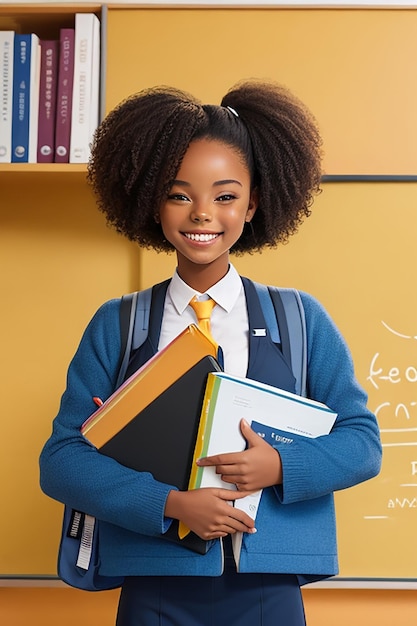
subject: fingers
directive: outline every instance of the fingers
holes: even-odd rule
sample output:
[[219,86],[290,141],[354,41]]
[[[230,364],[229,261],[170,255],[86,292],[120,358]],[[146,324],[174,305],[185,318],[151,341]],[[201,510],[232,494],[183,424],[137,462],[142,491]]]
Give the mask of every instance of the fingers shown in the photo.
[[232,465],[238,463],[240,458],[241,458],[242,452],[235,452],[233,453],[224,453],[206,457],[203,457],[197,460],[197,465],[202,467],[209,466]]
[[253,533],[254,521],[246,512],[233,506],[233,501],[246,495],[233,490],[218,488],[202,488],[184,492],[172,490],[168,496],[165,511],[169,516],[180,520],[190,529],[204,539],[214,538],[237,532]]
[[257,533],[256,531],[254,520],[248,516],[245,512],[233,507],[229,507],[230,512],[227,517],[217,521],[217,530],[223,531],[229,534],[233,534],[237,532],[243,532],[251,534]]
[[248,496],[252,492],[246,491],[232,490],[226,489],[216,489],[216,496],[224,500],[231,502]]
[[[217,466],[217,473],[221,473],[220,468],[221,466],[234,465],[241,463],[244,458],[247,451],[243,450],[238,452],[230,452],[218,454],[201,458],[197,460],[197,465],[202,467],[207,466]],[[246,420],[242,419],[240,423],[240,429],[243,436],[248,443],[248,447],[261,446],[269,445],[255,432],[252,429]]]
[[203,488],[181,493],[180,501],[184,503],[179,513],[179,517],[187,526],[202,538],[207,540],[221,537],[238,532],[254,533],[254,520],[244,511],[234,508],[232,500],[242,497],[238,492],[219,488]]

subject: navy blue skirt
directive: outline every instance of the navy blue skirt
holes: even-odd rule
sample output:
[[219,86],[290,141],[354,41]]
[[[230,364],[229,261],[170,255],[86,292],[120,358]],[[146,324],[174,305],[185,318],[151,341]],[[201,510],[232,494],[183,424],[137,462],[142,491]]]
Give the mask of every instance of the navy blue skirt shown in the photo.
[[268,574],[238,574],[231,559],[227,557],[224,574],[218,577],[167,576],[131,577],[126,578],[121,593],[116,626],[306,626],[301,592],[295,575]]

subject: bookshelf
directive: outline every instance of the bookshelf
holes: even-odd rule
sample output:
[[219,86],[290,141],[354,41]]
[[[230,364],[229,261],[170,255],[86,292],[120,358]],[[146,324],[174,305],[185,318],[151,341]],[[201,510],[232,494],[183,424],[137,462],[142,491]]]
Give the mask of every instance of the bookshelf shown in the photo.
[[[26,4],[10,4],[0,4],[0,30],[11,30],[17,33],[36,33],[40,39],[59,39],[60,28],[67,28],[74,27],[74,17],[76,13],[95,13],[101,19],[103,10],[101,5],[97,3],[86,3]],[[10,164],[0,163],[0,175],[15,171],[14,165],[18,165],[16,172],[32,171],[32,165],[36,165],[37,171],[43,171],[43,164]],[[100,80],[100,100],[104,87],[104,63],[102,63],[102,70]],[[102,31],[101,36],[103,42],[106,37],[102,23]],[[56,167],[56,171],[61,171],[61,167]],[[54,168],[48,169],[45,171],[54,171]],[[81,169],[85,172],[86,166]],[[69,171],[73,171],[70,166]]]

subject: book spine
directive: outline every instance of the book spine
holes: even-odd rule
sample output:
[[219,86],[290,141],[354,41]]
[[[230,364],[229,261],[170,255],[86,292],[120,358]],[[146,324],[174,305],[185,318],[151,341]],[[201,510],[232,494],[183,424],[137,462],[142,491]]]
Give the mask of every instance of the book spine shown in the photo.
[[31,34],[30,74],[29,97],[29,129],[28,152],[28,163],[36,163],[37,159],[38,124],[39,100],[40,70],[41,50],[39,37],[35,34]]
[[208,373],[207,382],[203,401],[198,429],[191,468],[189,483],[189,490],[199,488],[201,483],[204,468],[198,467],[196,463],[198,459],[202,456],[207,449],[215,404],[219,386],[219,380],[214,374]]
[[20,34],[16,34],[14,45],[14,58],[12,120],[12,162],[28,162],[29,136],[29,115],[30,103],[29,99],[30,79],[30,57],[31,39],[30,35]]
[[93,139],[95,131],[99,123],[100,90],[100,23],[97,17],[93,22],[93,34],[92,57],[91,89],[90,121],[89,130],[89,143],[91,143]]
[[58,65],[59,43],[57,40],[41,40],[40,44],[41,48],[40,80],[39,97],[38,130],[37,153],[37,161],[41,163],[49,163],[54,161],[56,103],[57,97],[57,85]]
[[74,78],[72,109],[70,153],[70,163],[87,163],[90,155],[91,129],[93,122],[90,118],[92,104],[92,100],[97,97],[93,92],[99,86],[93,80],[93,71],[99,61],[93,57],[96,46],[98,17],[93,14],[76,14],[75,23],[75,45]]
[[14,31],[0,31],[0,163],[11,163],[12,137],[12,106],[13,84],[14,39],[15,35]]
[[54,160],[58,163],[69,163],[71,123],[71,112],[73,88],[74,68],[74,58],[75,28],[64,28],[60,30],[59,53],[58,83],[57,92],[56,116],[55,129],[55,151]]

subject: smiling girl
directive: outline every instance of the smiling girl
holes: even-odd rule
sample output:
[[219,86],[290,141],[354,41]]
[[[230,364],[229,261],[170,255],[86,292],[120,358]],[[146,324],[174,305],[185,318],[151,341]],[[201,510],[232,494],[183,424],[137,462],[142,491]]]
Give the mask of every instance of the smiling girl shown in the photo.
[[[114,391],[120,351],[119,298],[102,305],[87,328],[68,371],[68,383],[52,433],[41,454],[41,486],[48,495],[99,519],[101,574],[124,577],[116,626],[303,626],[305,622],[300,585],[338,572],[332,493],[372,477],[379,472],[381,454],[378,427],[366,405],[367,397],[355,379],[351,357],[345,342],[322,306],[311,296],[301,293],[307,323],[308,396],[326,404],[339,415],[331,434],[315,439],[300,438],[292,445],[268,445],[243,422],[240,429],[247,442],[246,451],[201,459],[200,464],[213,465],[225,481],[237,485],[239,491],[211,488],[183,491],[157,481],[148,473],[136,472],[97,452],[80,433],[81,425],[93,411],[92,396],[108,397]],[[225,95],[220,106],[202,104],[191,95],[169,87],[153,88],[132,96],[113,110],[97,130],[89,166],[89,178],[100,209],[116,230],[145,248],[177,253],[177,269],[164,289],[163,308],[151,307],[151,318],[160,320],[156,344],[147,343],[152,354],[161,349],[196,319],[190,300],[212,298],[215,303],[211,318],[211,332],[222,350],[225,372],[256,379],[294,392],[294,382],[280,349],[268,336],[255,350],[251,330],[260,307],[250,281],[243,280],[230,262],[230,253],[256,252],[286,241],[308,215],[321,181],[321,141],[314,119],[302,103],[278,84],[250,81],[239,84]],[[204,556],[163,539],[172,520],[179,520],[212,546]],[[229,505],[231,501],[261,488],[263,492],[256,523],[243,512]],[[238,572],[232,556],[230,536],[242,531],[245,556]]]

